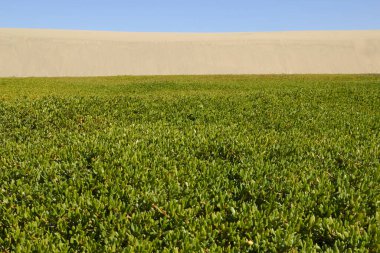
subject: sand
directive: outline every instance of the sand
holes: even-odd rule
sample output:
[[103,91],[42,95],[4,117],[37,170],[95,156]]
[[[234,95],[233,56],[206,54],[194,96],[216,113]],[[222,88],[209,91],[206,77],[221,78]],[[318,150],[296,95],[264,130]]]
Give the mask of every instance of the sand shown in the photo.
[[250,33],[223,33],[207,34],[185,33],[141,33],[89,31],[48,30],[40,29],[13,29],[1,28],[0,33],[0,77],[55,76],[100,76],[123,75],[164,75],[187,74],[309,74],[380,73],[380,31],[317,31]]

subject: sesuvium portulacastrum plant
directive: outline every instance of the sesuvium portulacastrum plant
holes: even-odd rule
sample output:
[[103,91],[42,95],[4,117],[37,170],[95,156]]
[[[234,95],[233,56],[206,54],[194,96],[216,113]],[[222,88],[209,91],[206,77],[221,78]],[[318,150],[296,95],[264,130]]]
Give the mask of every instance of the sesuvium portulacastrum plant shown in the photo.
[[379,252],[380,220],[380,77],[375,75],[304,76],[196,76],[0,79],[0,251],[5,252],[71,252],[78,251],[101,252],[305,252],[322,251],[331,252],[348,251]]

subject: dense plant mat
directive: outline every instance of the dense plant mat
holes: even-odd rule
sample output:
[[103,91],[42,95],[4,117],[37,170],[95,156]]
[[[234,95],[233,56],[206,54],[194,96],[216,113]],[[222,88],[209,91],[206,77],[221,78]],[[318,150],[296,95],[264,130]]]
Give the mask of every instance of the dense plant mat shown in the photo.
[[356,251],[380,252],[380,75],[321,75],[301,76],[193,76],[0,79],[0,251],[7,252],[53,251],[128,252],[205,252]]

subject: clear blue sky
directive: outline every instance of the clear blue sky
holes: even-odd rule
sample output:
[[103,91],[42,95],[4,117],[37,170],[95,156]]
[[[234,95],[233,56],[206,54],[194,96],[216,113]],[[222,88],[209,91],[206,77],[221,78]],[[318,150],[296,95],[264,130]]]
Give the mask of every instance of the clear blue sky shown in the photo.
[[91,0],[0,0],[0,27],[25,28],[83,29],[88,30],[95,30],[173,32],[224,32],[302,30],[369,30],[380,29],[380,0],[242,0]]

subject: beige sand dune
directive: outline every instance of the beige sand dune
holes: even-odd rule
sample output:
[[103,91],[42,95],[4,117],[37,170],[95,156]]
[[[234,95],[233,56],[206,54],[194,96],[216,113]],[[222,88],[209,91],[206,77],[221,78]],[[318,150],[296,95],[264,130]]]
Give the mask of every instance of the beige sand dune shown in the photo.
[[0,76],[4,77],[15,76],[19,77],[30,76],[97,76],[120,75],[155,75],[188,74],[265,74],[326,73],[380,73],[380,31],[315,31],[293,32],[245,33],[224,33],[206,34],[184,33],[137,33],[93,31],[42,30],[34,29],[10,29],[2,28],[0,32]]

